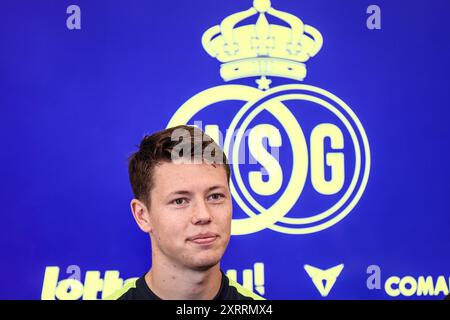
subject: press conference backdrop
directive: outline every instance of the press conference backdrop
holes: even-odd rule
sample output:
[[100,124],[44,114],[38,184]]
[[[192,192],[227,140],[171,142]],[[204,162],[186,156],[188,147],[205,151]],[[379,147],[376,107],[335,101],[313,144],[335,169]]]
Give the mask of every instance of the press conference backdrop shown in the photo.
[[232,161],[233,224],[231,242],[220,266],[230,277],[268,299],[441,299],[450,291],[449,208],[449,52],[448,1],[281,0],[109,1],[3,1],[0,22],[1,234],[0,299],[101,299],[130,279],[144,274],[151,264],[150,241],[136,226],[128,207],[132,196],[127,173],[127,159],[144,135],[177,124],[197,125],[218,141]]

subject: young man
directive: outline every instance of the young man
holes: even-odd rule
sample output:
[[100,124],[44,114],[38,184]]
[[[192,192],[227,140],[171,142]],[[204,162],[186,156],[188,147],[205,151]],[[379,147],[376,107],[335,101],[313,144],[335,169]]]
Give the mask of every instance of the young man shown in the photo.
[[143,300],[173,299],[182,300],[248,300],[263,299],[230,279],[220,270],[220,261],[230,240],[232,212],[232,201],[229,187],[230,169],[225,155],[218,145],[198,128],[187,126],[177,126],[144,137],[137,152],[129,158],[129,176],[135,198],[131,202],[131,210],[136,221],[141,230],[150,235],[152,254],[152,267],[145,275],[116,292],[110,299]]

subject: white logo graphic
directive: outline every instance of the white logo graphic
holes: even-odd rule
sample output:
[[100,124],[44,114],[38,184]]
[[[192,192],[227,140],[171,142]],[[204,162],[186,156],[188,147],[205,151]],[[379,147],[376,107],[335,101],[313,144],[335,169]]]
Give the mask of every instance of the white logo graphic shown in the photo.
[[311,266],[306,264],[304,267],[306,271],[312,280],[319,293],[324,297],[328,296],[336,281],[342,271],[344,267],[344,263],[337,266],[330,268],[326,270],[322,270],[316,267]]

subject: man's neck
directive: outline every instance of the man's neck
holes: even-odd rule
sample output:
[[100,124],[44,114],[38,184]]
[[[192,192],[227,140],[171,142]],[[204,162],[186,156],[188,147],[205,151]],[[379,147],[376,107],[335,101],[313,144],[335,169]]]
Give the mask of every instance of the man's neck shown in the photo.
[[150,289],[159,297],[164,300],[168,299],[177,300],[211,300],[216,296],[220,289],[222,279],[222,275],[219,263],[209,269],[200,271],[176,267],[172,264],[168,263],[167,265],[161,266],[157,264],[152,266],[151,270],[145,276],[145,280]]

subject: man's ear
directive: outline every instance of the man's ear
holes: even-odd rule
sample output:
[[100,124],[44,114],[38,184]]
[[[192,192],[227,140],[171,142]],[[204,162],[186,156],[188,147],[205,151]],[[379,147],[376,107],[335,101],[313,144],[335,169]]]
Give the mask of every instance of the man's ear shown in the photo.
[[133,199],[130,204],[131,210],[133,214],[135,220],[138,225],[142,231],[146,233],[150,233],[152,230],[152,225],[150,217],[150,213],[146,205],[141,201],[137,199]]

